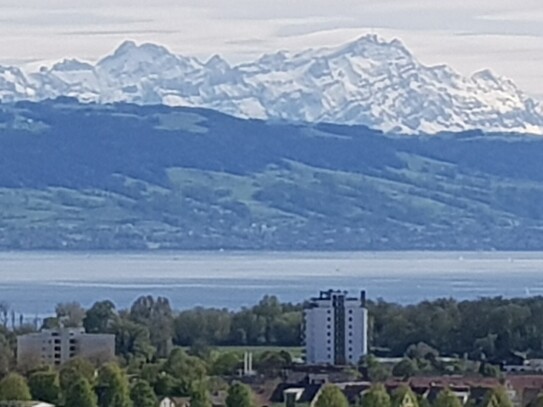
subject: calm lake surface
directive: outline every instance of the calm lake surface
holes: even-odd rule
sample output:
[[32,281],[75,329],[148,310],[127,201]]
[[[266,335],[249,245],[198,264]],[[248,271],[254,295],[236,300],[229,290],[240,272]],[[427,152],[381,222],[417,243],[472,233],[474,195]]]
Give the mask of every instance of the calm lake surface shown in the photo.
[[126,307],[140,295],[150,294],[168,297],[175,308],[180,309],[197,306],[238,308],[256,303],[264,294],[277,295],[283,301],[299,302],[327,288],[348,289],[354,294],[362,289],[367,290],[369,299],[381,298],[401,303],[410,303],[441,297],[453,297],[461,299],[494,296],[519,297],[543,294],[543,253],[478,253],[438,252],[334,253],[164,253],[0,253],[0,300],[9,303],[12,308],[29,316],[50,314],[58,302],[77,301],[86,306],[103,299],[111,299],[120,307]]

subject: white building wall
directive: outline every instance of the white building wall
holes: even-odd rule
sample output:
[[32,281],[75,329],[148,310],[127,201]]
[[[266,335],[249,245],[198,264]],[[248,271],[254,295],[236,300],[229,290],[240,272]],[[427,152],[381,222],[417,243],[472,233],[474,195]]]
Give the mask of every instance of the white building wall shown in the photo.
[[333,344],[333,340],[335,333],[333,321],[334,313],[332,306],[330,304],[322,307],[309,309],[305,310],[305,314],[306,328],[305,332],[306,348],[306,362],[312,364],[332,364],[334,359]]
[[[311,301],[311,306],[305,310],[305,350],[306,364],[335,364],[335,310],[333,306],[333,297],[337,295],[345,295],[345,293],[332,293],[330,299],[316,298]],[[344,304],[345,309],[344,344],[346,363],[357,364],[361,357],[367,354],[368,315],[367,310],[363,307],[361,299],[346,297]]]
[[361,307],[360,304],[349,304],[348,306],[346,303],[346,326],[345,345],[347,362],[351,364],[357,364],[362,356],[367,355],[367,335],[368,331],[367,324],[368,317],[367,313],[367,309]]

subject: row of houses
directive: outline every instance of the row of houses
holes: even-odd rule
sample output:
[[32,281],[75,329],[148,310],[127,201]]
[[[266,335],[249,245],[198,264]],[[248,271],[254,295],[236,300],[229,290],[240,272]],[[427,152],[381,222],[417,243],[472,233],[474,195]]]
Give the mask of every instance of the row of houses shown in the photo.
[[[415,377],[406,381],[391,379],[383,384],[392,397],[401,387],[409,387],[419,400],[426,400],[431,406],[442,390],[447,389],[454,393],[464,406],[481,406],[487,395],[491,390],[499,386],[504,388],[514,407],[530,407],[533,403],[543,392],[543,376],[531,375],[515,375],[502,380],[491,378],[451,376],[421,377]],[[307,374],[303,379],[297,382],[293,381],[258,383],[249,383],[253,391],[256,407],[276,407],[280,406],[291,407],[314,407],[322,391],[326,385],[333,384],[341,389],[350,403],[354,404],[371,388],[372,384],[366,381],[330,381],[334,376],[328,377],[322,374]],[[159,407],[190,407],[190,398],[178,398],[172,397],[161,400]],[[212,395],[212,407],[225,407],[226,391]],[[412,407],[415,403],[406,394],[403,399],[398,402],[397,407]]]
[[[529,407],[543,392],[543,376],[533,375],[515,375],[502,380],[491,378],[451,376],[427,377],[415,377],[406,381],[396,380],[390,380],[383,384],[387,391],[392,395],[399,389],[405,386],[409,387],[418,398],[426,400],[431,406],[441,391],[447,389],[453,392],[459,399],[463,405],[475,405],[480,406],[489,391],[499,386],[504,388],[514,407]],[[313,406],[318,398],[322,390],[330,382],[323,380],[322,375],[315,377],[308,375],[304,380],[297,383],[287,382],[278,384],[271,395],[268,403],[263,405],[269,406],[282,404]],[[343,391],[350,403],[354,403],[364,395],[372,386],[371,382],[360,381],[358,382],[340,382],[332,383]],[[411,403],[410,399],[404,399],[399,407],[410,407]]]

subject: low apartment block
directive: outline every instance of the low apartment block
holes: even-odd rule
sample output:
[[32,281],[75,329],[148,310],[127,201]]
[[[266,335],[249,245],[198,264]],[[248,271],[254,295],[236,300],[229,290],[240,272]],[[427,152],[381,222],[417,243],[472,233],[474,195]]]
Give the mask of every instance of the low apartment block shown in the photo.
[[60,365],[75,357],[80,357],[99,360],[103,361],[112,359],[115,355],[115,336],[108,334],[86,334],[83,328],[60,328],[58,329],[44,330],[40,332],[25,335],[17,337],[17,361],[19,365],[26,363],[41,363],[53,365]]

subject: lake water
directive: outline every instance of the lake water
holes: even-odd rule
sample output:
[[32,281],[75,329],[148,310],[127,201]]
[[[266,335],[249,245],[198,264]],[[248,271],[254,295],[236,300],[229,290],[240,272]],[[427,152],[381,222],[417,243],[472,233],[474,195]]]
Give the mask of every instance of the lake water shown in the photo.
[[401,303],[411,303],[440,297],[473,298],[484,296],[523,296],[543,294],[543,253],[454,253],[448,252],[306,253],[169,253],[91,253],[0,253],[0,300],[9,303],[12,308],[29,316],[50,314],[58,302],[77,301],[88,307],[97,300],[111,299],[120,307],[126,307],[139,296],[149,294],[168,297],[176,309],[198,306],[238,308],[256,303],[264,294],[277,295],[283,301],[300,302],[328,288],[348,289],[354,294],[363,289],[367,290],[368,298],[380,298]]

